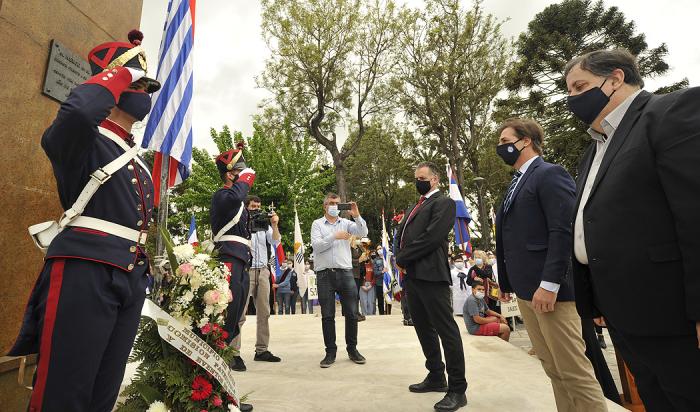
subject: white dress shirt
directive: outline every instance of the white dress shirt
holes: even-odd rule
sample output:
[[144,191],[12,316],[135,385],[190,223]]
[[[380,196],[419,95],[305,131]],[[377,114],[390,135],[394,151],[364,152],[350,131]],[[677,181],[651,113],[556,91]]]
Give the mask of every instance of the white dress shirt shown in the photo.
[[327,269],[352,269],[352,258],[349,240],[337,239],[335,237],[336,232],[342,231],[346,231],[359,238],[367,236],[368,232],[367,225],[363,218],[359,216],[352,221],[344,218],[338,218],[335,223],[329,222],[325,216],[314,221],[311,228],[311,243],[313,248],[314,258],[314,269],[316,272]]
[[615,132],[630,106],[641,90],[639,90],[631,95],[601,121],[601,125],[607,137],[590,128],[588,130],[589,135],[596,141],[596,152],[584,186],[580,203],[576,215],[574,227],[574,253],[577,260],[583,264],[588,264],[588,257],[585,244],[585,236],[583,222],[583,212],[588,199],[606,151],[610,142],[614,136]]
[[251,233],[251,253],[252,257],[251,266],[252,269],[260,269],[265,267],[269,264],[267,245],[268,243],[270,248],[269,250],[270,256],[275,256],[275,249],[280,242],[273,239],[273,232],[272,227],[268,227],[267,231],[260,231]]

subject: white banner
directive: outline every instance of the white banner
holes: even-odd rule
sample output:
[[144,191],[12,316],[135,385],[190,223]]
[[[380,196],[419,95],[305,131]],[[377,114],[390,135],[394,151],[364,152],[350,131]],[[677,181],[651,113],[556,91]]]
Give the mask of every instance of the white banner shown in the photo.
[[307,295],[308,300],[318,299],[318,293],[317,278],[315,274],[311,274],[307,276],[308,297]]
[[193,332],[189,327],[184,325],[170,315],[149,299],[146,299],[142,308],[141,315],[150,318],[156,322],[160,337],[189,358],[198,364],[211,374],[238,403],[238,396],[232,372],[227,363],[203,340]]

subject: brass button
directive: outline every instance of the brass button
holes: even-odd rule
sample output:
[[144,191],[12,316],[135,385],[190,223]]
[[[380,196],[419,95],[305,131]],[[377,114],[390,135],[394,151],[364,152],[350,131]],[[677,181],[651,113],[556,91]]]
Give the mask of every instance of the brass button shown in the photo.
[[132,178],[131,181],[131,183],[135,185],[136,183],[137,185],[137,180],[136,178]]
[[141,226],[143,223],[142,219],[141,221],[140,219],[137,223],[137,226]]
[[138,261],[138,265],[141,266],[142,266],[146,263],[142,260],[140,261]]
[[130,164],[127,166],[127,168],[129,171],[133,171],[134,170],[134,166]]
[[132,253],[136,252],[136,246],[131,246],[129,249],[130,252]]
[[144,179],[143,184],[145,187],[148,183],[148,181],[146,180],[145,181]]
[[133,270],[134,266],[133,264],[129,264],[127,268],[129,271]]
[[137,205],[137,210],[140,211],[142,210],[142,205],[140,204]]
[[146,194],[146,198],[150,198],[150,194]]

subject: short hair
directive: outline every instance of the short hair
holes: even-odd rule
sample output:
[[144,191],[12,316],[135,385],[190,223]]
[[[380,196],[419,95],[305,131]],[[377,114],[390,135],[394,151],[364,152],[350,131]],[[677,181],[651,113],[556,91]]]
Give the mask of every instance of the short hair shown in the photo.
[[541,125],[533,119],[523,118],[509,118],[500,125],[497,132],[499,136],[506,128],[512,128],[516,136],[520,139],[527,137],[531,139],[534,151],[540,155],[543,155],[544,131]]
[[337,194],[332,192],[328,192],[325,197],[323,202],[324,206],[328,204],[329,200],[334,199],[338,199],[341,197]]
[[472,284],[472,288],[479,286],[485,287],[484,283],[482,281],[475,280]]
[[421,168],[426,167],[429,169],[432,174],[439,178],[440,176],[439,170],[436,164],[432,162],[426,161],[422,162],[421,162],[416,166],[416,170]]
[[636,57],[629,51],[623,48],[603,50],[593,51],[576,57],[570,60],[565,67],[564,74],[565,78],[575,66],[580,64],[581,69],[588,71],[598,76],[609,77],[615,69],[621,69],[624,73],[624,82],[630,85],[635,86],[644,87],[644,83],[638,65]]
[[245,203],[245,207],[248,207],[251,202],[262,203],[261,198],[255,195],[250,195],[246,197]]

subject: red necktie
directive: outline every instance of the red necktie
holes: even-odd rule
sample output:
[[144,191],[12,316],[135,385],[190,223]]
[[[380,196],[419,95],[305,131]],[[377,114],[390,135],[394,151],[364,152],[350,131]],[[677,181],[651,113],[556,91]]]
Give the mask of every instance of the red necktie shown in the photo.
[[402,232],[401,237],[400,247],[403,248],[404,245],[403,240],[403,236],[405,232],[406,227],[419,208],[426,199],[426,197],[425,196],[421,196],[418,203],[416,205],[412,210],[407,219]]

